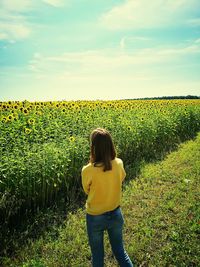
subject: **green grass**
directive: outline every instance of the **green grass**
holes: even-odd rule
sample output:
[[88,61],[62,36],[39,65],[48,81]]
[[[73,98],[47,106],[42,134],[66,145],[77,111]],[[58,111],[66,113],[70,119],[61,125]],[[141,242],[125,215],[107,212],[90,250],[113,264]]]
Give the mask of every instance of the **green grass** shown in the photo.
[[[154,267],[171,266],[200,266],[200,245],[199,241],[200,227],[200,132],[195,140],[188,141],[180,145],[178,150],[167,155],[164,160],[153,164],[147,164],[142,168],[141,173],[138,177],[127,184],[124,189],[122,201],[122,210],[125,219],[124,234],[125,247],[136,266],[144,267],[145,266]],[[56,229],[57,234],[55,236],[52,231],[47,231],[41,237],[36,240],[26,240],[26,246],[19,248],[14,257],[10,258],[4,258],[3,266],[44,267],[44,266],[51,267],[85,267],[90,266],[90,260],[91,254],[88,246],[85,225],[85,213],[84,209],[80,209],[73,213],[69,213],[63,224]],[[108,240],[107,233],[105,236],[105,266],[112,267],[117,266],[116,262],[112,255]]]

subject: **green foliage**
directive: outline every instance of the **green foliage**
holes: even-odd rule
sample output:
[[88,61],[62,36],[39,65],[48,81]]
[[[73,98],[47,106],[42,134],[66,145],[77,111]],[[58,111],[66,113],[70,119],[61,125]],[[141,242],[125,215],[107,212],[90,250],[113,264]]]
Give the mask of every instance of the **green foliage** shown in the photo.
[[[143,166],[140,176],[126,184],[122,200],[122,211],[125,219],[124,234],[124,243],[127,251],[135,263],[135,266],[157,266],[161,267],[172,266],[200,266],[200,245],[199,243],[200,223],[200,134],[199,133],[195,141],[189,141],[179,146],[179,150],[167,155],[165,159],[154,164],[150,163]],[[86,234],[86,228],[85,213],[84,209],[80,209],[73,213],[69,213],[63,225],[59,227],[57,236],[52,236],[51,232],[47,232],[46,237],[40,238],[34,242],[30,240],[29,245],[19,249],[17,256],[13,259],[4,258],[4,266],[22,266],[39,266],[34,264],[44,264],[40,266],[51,267],[78,266],[83,267],[90,266],[91,255]],[[106,266],[111,267],[117,266],[110,249],[107,234],[105,237],[105,258]]]

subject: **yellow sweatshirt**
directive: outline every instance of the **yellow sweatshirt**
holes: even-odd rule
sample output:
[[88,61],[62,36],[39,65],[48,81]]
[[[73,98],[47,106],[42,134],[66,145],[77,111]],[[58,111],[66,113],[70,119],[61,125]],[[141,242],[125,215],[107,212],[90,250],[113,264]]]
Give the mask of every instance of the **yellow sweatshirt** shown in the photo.
[[93,215],[98,215],[103,213],[114,209],[120,205],[121,197],[122,186],[122,182],[127,174],[124,169],[122,159],[116,158],[111,161],[112,166],[112,170],[106,171],[104,172],[102,166],[94,167],[93,163],[90,163],[82,168],[82,185],[85,192],[88,196],[86,203],[86,213]]

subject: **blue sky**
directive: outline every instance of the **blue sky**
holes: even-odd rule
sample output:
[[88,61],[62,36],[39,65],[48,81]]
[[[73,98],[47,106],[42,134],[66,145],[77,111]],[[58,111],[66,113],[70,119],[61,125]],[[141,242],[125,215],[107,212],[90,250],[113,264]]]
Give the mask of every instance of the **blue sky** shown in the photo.
[[27,100],[31,101],[42,100],[113,99],[179,95],[200,95],[200,0],[194,0],[125,0],[93,0],[0,0],[0,101],[15,100]]

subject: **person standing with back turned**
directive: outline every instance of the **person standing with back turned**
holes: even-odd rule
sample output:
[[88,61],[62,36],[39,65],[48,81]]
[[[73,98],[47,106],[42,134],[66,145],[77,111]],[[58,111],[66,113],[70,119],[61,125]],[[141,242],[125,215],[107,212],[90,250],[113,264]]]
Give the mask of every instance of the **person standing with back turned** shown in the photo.
[[122,232],[124,221],[120,206],[122,186],[122,183],[126,175],[122,160],[116,157],[116,151],[110,134],[106,129],[98,128],[92,132],[90,137],[91,141],[90,152],[90,162],[82,168],[82,185],[85,192],[88,195],[86,203],[86,216],[87,232],[92,255],[92,267],[104,267],[104,243],[103,239],[104,231],[107,230],[113,253],[118,262],[119,266],[124,267],[134,267],[127,253],[124,248],[123,241]]

